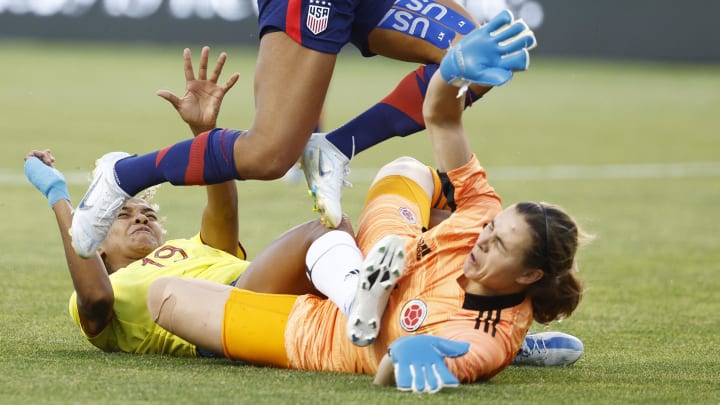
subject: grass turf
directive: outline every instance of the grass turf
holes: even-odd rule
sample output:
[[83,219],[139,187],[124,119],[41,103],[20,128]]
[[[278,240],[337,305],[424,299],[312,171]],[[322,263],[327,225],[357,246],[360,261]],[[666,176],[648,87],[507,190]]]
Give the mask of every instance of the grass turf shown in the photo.
[[[718,247],[720,151],[720,66],[540,59],[503,88],[493,90],[465,114],[472,143],[492,182],[507,203],[519,200],[546,200],[565,206],[596,239],[580,254],[580,272],[588,291],[575,316],[550,328],[575,334],[585,342],[586,355],[573,367],[552,369],[510,367],[488,383],[468,385],[425,398],[372,386],[370,376],[268,369],[220,361],[102,353],[83,339],[67,314],[67,300],[72,289],[52,214],[43,198],[22,178],[22,156],[32,148],[52,147],[61,170],[75,175],[69,189],[76,202],[88,186],[77,174],[90,171],[93,160],[111,149],[143,154],[191,136],[170,106],[153,94],[160,87],[183,93],[182,49],[175,46],[0,42],[4,62],[0,72],[0,173],[2,229],[0,316],[0,403],[412,403],[422,402],[549,403],[673,403],[716,404],[720,399],[720,366],[717,350],[720,255]],[[279,182],[239,182],[242,238],[251,256],[284,230],[313,216],[303,185]],[[373,58],[365,61],[352,52],[341,55],[326,106],[325,128],[335,127],[384,96],[413,65]],[[356,218],[372,171],[397,155],[411,155],[433,163],[425,134],[412,137],[393,140],[360,155],[352,162],[354,188],[346,190],[344,204],[352,218]],[[219,125],[245,129],[252,120],[253,51],[214,45],[211,59],[222,49],[230,52],[226,72],[239,71],[242,79],[226,99]],[[203,189],[162,187],[157,196],[170,238],[197,232],[204,195]],[[536,180],[530,176],[501,176],[504,169],[523,167],[526,173],[554,169],[566,174]],[[562,169],[561,164],[583,167],[591,174],[578,179],[577,169]],[[703,169],[690,172],[681,168],[704,162]],[[610,175],[600,169],[620,164]]]

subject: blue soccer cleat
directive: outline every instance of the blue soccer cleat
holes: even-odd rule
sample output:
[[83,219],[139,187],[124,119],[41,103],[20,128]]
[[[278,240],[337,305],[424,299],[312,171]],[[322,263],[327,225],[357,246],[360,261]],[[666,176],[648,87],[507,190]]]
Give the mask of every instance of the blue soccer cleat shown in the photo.
[[568,366],[580,359],[584,352],[584,347],[582,342],[577,338],[571,335],[559,332],[541,332],[539,333],[528,333],[525,338],[520,350],[511,364],[516,365],[545,366]]

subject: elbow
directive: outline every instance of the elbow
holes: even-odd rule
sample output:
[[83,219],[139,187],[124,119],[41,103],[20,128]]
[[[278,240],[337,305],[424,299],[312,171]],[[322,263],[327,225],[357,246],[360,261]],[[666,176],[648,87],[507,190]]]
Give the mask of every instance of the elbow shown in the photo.
[[107,316],[113,311],[114,301],[114,295],[111,290],[110,292],[101,292],[93,294],[87,294],[83,296],[78,295],[78,301],[77,299],[78,308],[88,319],[107,319]]

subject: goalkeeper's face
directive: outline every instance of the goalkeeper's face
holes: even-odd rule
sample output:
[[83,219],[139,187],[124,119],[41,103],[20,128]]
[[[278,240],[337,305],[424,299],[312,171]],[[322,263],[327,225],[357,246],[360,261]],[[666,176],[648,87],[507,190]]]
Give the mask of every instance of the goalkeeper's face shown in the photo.
[[119,213],[101,247],[101,251],[105,256],[105,261],[111,263],[126,259],[136,260],[141,259],[161,245],[163,241],[162,236],[164,232],[156,210],[145,200],[138,198],[132,198],[125,203]]

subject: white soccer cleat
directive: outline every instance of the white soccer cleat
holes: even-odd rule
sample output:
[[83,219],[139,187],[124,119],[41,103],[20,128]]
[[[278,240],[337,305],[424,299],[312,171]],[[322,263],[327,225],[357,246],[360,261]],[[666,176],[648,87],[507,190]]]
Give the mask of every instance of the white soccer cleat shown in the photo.
[[73,249],[80,257],[89,258],[95,253],[105,238],[117,216],[120,209],[130,197],[127,193],[120,188],[115,179],[114,167],[116,162],[131,155],[124,152],[110,152],[96,161],[96,166],[93,172],[93,179],[90,187],[74,212],[70,232]]
[[342,186],[351,187],[350,183],[346,181],[346,177],[349,173],[348,165],[350,160],[325,138],[325,134],[315,132],[310,138],[301,157],[301,163],[309,189],[309,193],[315,203],[315,210],[321,213],[321,223],[330,228],[335,228],[340,224],[343,215],[341,203],[342,191]]
[[377,242],[369,252],[360,271],[356,293],[350,312],[347,318],[347,336],[356,346],[366,346],[373,343],[379,332],[381,320],[391,294],[398,280],[405,270],[405,261],[404,240],[397,236],[390,235]]
[[539,333],[528,333],[525,338],[519,352],[511,364],[516,365],[547,366],[567,366],[576,362],[584,354],[584,347],[582,342],[577,338],[571,335],[559,332],[541,332]]

